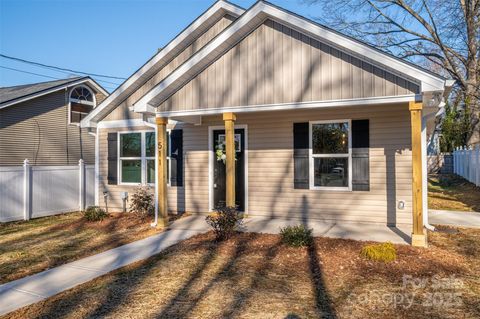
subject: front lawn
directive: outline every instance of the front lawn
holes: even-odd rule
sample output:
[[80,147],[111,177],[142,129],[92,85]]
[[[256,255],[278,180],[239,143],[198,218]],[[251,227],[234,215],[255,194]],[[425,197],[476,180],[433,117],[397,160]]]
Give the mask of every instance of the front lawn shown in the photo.
[[160,231],[150,227],[150,219],[143,219],[133,214],[112,214],[101,222],[88,222],[83,217],[83,213],[71,213],[40,218],[27,221],[13,222],[0,224],[0,284],[24,277],[59,265],[85,257],[137,240],[147,237]]
[[480,187],[478,187],[461,177],[453,174],[441,174],[437,175],[429,175],[428,192],[428,204],[430,209],[445,210],[470,211],[475,211],[480,212]]
[[238,234],[226,242],[216,243],[212,233],[199,235],[171,247],[163,253],[144,261],[133,264],[53,297],[10,314],[8,318],[169,318],[417,318],[480,318],[480,230],[458,230],[440,227],[441,232],[430,233],[431,248],[415,248],[405,245],[396,245],[398,260],[388,263],[367,261],[358,255],[364,243],[352,240],[317,238],[309,248],[292,248],[280,243],[280,236],[251,233]]

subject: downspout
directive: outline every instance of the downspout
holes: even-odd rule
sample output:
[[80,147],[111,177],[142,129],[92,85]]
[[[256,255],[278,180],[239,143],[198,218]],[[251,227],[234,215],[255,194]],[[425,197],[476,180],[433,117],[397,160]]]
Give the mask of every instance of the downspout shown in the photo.
[[431,113],[422,116],[422,132],[421,136],[422,156],[422,172],[423,170],[422,179],[422,198],[423,222],[425,228],[429,230],[434,231],[435,227],[429,224],[428,201],[428,168],[427,145],[427,122],[431,117],[436,115],[436,113]]
[[[146,126],[154,128],[155,132],[155,167],[157,170],[158,164],[158,149],[157,151],[158,144],[156,140],[157,136],[157,127],[155,124],[148,122],[148,118],[146,114],[142,114],[143,118],[143,124]],[[154,215],[154,222],[149,225],[152,227],[156,227],[158,223],[158,182],[156,177],[155,179],[155,189],[154,200],[155,204]]]
[[94,183],[95,191],[94,195],[95,197],[95,206],[99,206],[99,163],[100,159],[99,156],[99,131],[98,127],[97,127],[95,132],[88,132],[89,134],[94,136],[95,138],[95,179]]

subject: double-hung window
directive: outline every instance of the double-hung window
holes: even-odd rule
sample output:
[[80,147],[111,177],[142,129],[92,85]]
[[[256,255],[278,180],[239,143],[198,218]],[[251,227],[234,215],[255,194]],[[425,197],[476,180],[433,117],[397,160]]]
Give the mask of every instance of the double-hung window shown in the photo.
[[[140,132],[119,132],[119,168],[120,184],[154,184],[156,175],[155,154],[155,146],[156,140],[154,131],[144,131]],[[167,181],[169,181],[170,172],[170,144],[167,138]]]
[[310,179],[310,189],[351,190],[351,120],[336,120],[334,121],[314,121],[310,122]]

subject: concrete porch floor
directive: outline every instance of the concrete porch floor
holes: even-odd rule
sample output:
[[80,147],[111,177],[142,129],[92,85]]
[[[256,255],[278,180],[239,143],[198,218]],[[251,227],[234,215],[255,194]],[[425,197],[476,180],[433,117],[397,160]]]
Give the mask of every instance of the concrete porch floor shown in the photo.
[[[319,236],[367,241],[376,241],[383,242],[388,241],[399,244],[410,244],[410,235],[412,231],[411,225],[399,225],[396,227],[390,227],[381,224],[353,222],[338,222],[315,219],[311,219],[306,222],[299,218],[286,218],[278,217],[272,218],[263,216],[249,215],[244,221],[244,227],[243,231],[252,232],[274,234],[279,234],[281,227],[304,224],[313,230],[314,236]],[[209,230],[208,226],[205,221],[205,215],[194,215],[178,221],[170,226],[171,229],[183,229],[183,222],[187,223],[188,218],[188,225],[195,225],[195,230],[200,229]]]

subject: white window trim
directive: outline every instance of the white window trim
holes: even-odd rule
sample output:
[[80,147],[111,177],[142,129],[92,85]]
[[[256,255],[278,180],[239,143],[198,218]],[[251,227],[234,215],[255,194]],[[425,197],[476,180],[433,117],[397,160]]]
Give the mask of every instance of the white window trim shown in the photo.
[[[146,133],[153,133],[155,137],[155,145],[157,145],[156,139],[155,130],[136,130],[132,131],[128,131],[121,131],[117,132],[117,167],[118,185],[133,186],[146,185],[151,186],[155,186],[155,181],[152,183],[147,183],[147,160],[154,160],[156,166],[155,156],[146,156]],[[141,157],[121,157],[121,135],[127,134],[131,134],[134,133],[140,133],[141,139]],[[122,160],[138,160],[141,159],[141,182],[137,183],[123,182],[122,177],[122,168],[121,164]],[[168,164],[168,168],[169,176],[171,176],[171,162],[170,155],[171,154],[167,154]],[[167,129],[168,139],[169,137],[169,143],[171,143],[171,138],[170,129]],[[171,187],[170,182],[170,177],[167,180],[167,186]],[[170,145],[169,149],[169,153],[170,153],[171,147]]]
[[[352,148],[351,139],[352,141],[351,119],[337,119],[335,120],[327,120],[309,121],[309,190],[345,191],[352,191]],[[334,154],[313,154],[313,143],[312,139],[313,133],[312,126],[315,124],[328,124],[331,123],[348,123],[348,153]],[[314,158],[331,158],[334,157],[343,157],[348,158],[348,186],[346,187],[318,186],[314,186]]]
[[[72,101],[76,103],[88,105],[92,105],[93,109],[96,107],[96,97],[94,92],[91,88],[86,85],[81,84],[72,87],[68,95],[68,124],[71,125],[75,125],[80,126],[80,122],[76,123],[72,123],[71,120],[71,112],[72,114],[71,107],[71,103]],[[75,89],[80,87],[84,88],[88,90],[92,96],[93,100],[93,102],[75,99],[71,97],[72,93]],[[90,113],[85,113],[72,111],[75,113],[85,114],[87,115]]]

